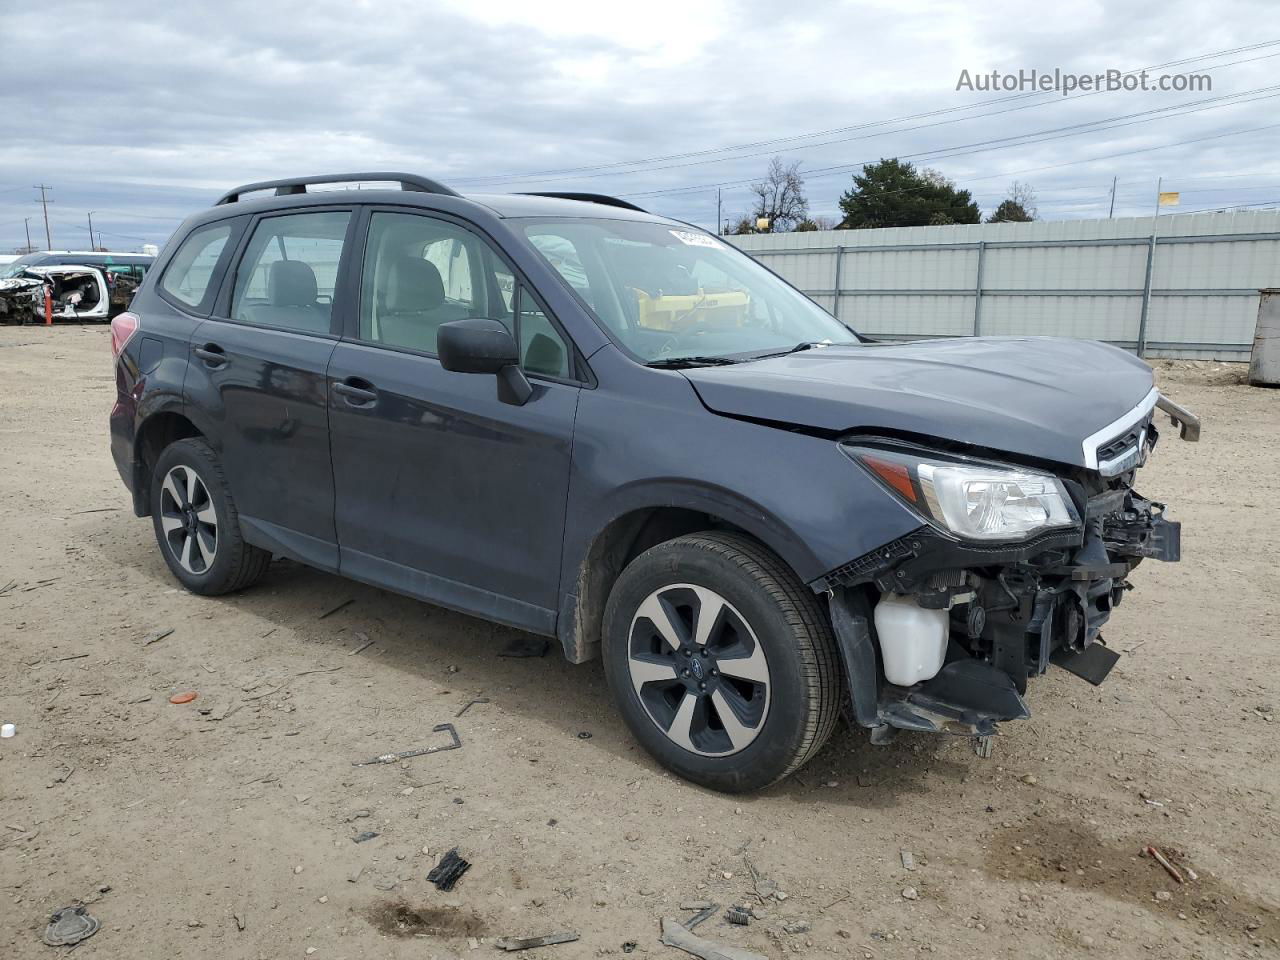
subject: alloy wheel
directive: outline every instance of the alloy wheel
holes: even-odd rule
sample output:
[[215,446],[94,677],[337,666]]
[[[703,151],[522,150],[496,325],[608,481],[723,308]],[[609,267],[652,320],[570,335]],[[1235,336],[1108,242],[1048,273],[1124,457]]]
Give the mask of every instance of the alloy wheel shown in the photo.
[[165,477],[161,489],[160,520],[165,543],[178,563],[189,573],[198,575],[206,573],[214,562],[218,543],[218,525],[215,507],[206,486],[195,471],[183,464],[172,468]]
[[757,739],[767,717],[771,689],[768,665],[762,645],[747,620],[723,596],[708,588],[692,584],[673,584],[656,589],[639,605],[631,623],[628,650],[628,666],[633,689],[653,722],[677,745],[701,756],[726,756],[740,752]]

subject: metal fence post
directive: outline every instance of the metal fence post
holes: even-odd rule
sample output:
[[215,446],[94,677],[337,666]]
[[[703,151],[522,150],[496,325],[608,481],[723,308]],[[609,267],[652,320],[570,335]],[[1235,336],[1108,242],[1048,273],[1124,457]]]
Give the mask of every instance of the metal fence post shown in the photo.
[[974,298],[973,333],[975,337],[980,335],[981,325],[981,312],[984,272],[985,251],[986,245],[985,240],[978,240],[977,253],[976,275],[974,291]]
[[1145,356],[1147,327],[1152,288],[1153,267],[1156,245],[1156,236],[1154,229],[1149,243],[1145,272],[1145,276],[1136,349],[1137,356],[1141,358]]
[[841,284],[842,262],[845,246],[837,245],[835,249],[834,284],[833,307],[832,314],[838,321],[840,318],[840,298]]

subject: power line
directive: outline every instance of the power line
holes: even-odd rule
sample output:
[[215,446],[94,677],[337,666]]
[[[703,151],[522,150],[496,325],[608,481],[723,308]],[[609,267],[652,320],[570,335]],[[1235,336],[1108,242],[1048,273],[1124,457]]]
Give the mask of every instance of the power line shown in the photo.
[[[1175,109],[1171,107],[1156,110],[1034,132],[1010,137],[998,138],[907,154],[898,154],[897,159],[947,159],[995,150],[1035,144],[1082,134],[1099,132],[1147,122],[1159,118],[1144,115]],[[622,197],[646,197],[749,184],[759,178],[745,178],[731,181],[725,181],[623,194]],[[876,161],[872,159],[803,171],[806,180],[847,172]],[[1179,115],[1275,97],[1280,95],[1273,93],[1248,100],[1198,106],[1170,115]],[[1267,87],[1258,90],[1270,90],[1276,87]],[[1093,127],[1096,129],[1077,129],[1082,127]],[[1015,140],[1026,141],[1021,143],[1009,142]],[[1175,107],[1189,106],[1183,103]]]
[[[959,106],[939,109],[899,117],[742,144],[629,161],[517,174],[454,178],[457,183],[486,183],[556,178],[562,174],[574,174],[712,155],[792,142],[798,140],[883,126],[919,119],[978,109],[997,104],[1041,96],[1040,90]],[[1144,72],[1240,52],[1246,52],[1280,44],[1280,40],[1272,40],[1149,66],[1128,72],[1121,76],[1136,76]],[[1113,91],[1099,90],[1067,97],[1057,96],[1019,107],[908,128],[914,129],[1001,114],[1064,100],[1074,100]],[[1269,54],[1264,56],[1204,67],[1208,70],[1274,57],[1280,54]],[[802,149],[827,144],[805,144]],[[905,131],[891,130],[873,136]],[[745,159],[748,157],[730,157],[723,160]],[[624,171],[630,174],[641,171]]]

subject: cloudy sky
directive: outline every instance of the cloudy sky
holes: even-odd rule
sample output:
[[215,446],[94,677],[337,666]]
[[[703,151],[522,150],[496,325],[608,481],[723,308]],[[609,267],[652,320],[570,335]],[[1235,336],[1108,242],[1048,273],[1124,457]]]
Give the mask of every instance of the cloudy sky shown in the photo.
[[[657,212],[714,227],[718,185],[726,217],[747,211],[746,185],[775,154],[800,162],[814,214],[831,215],[858,164],[886,156],[909,157],[958,181],[990,212],[1015,179],[1033,184],[1045,219],[1107,216],[1113,175],[1119,178],[1115,215],[1147,214],[1160,176],[1183,196],[1180,210],[1280,204],[1280,34],[1270,2],[1091,2],[1039,6],[1011,2],[959,3],[724,0],[666,0],[613,4],[590,0],[503,0],[172,2],[161,4],[0,0],[0,252],[25,242],[23,220],[29,216],[32,240],[44,246],[44,223],[32,184],[52,184],[50,218],[55,247],[87,245],[86,212],[114,250],[163,241],[181,219],[236,183],[302,173],[399,168],[434,176],[465,192],[576,189],[625,195]],[[1149,66],[1162,73],[1208,73],[1213,89],[1194,92],[1013,93],[956,90],[961,71],[1132,71]]]

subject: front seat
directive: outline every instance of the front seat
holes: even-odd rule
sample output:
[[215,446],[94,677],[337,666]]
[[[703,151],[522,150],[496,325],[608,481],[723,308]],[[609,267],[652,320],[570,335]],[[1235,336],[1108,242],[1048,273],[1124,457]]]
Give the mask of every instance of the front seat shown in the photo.
[[316,275],[308,263],[295,260],[280,260],[269,265],[267,283],[268,303],[251,306],[246,311],[251,322],[317,333],[330,333],[330,305],[318,303]]
[[433,263],[419,257],[405,256],[392,261],[387,272],[385,294],[378,320],[380,340],[389,344],[435,353],[438,327],[443,323],[459,317],[444,316],[445,291],[440,273]]

